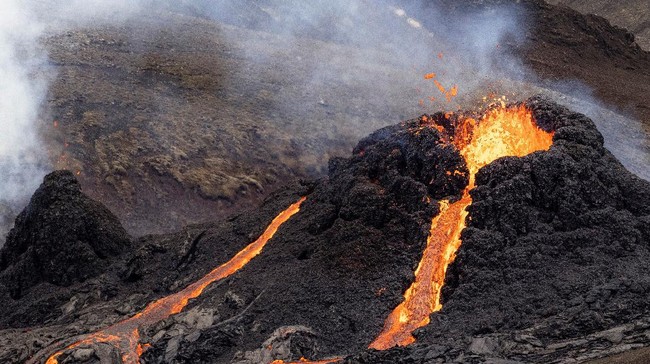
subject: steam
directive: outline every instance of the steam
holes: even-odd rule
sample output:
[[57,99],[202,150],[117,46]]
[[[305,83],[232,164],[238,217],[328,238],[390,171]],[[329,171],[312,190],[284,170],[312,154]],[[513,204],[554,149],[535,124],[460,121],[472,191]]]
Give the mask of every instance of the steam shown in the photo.
[[[422,74],[437,72],[437,81],[449,88],[457,83],[461,94],[468,94],[489,78],[495,78],[494,67],[498,57],[501,67],[506,63],[495,53],[498,43],[508,34],[517,34],[519,25],[508,12],[493,13],[486,17],[475,16],[470,24],[463,24],[421,4],[405,8],[387,1],[339,0],[301,2],[280,0],[245,1],[169,0],[76,0],[62,2],[51,0],[5,0],[0,5],[0,116],[2,123],[0,138],[0,206],[5,217],[20,210],[41,181],[44,174],[52,168],[38,130],[52,126],[44,102],[49,80],[53,77],[42,41],[46,37],[74,28],[118,25],[126,21],[156,14],[151,11],[176,11],[258,30],[266,34],[276,34],[283,40],[275,42],[273,49],[263,49],[263,39],[231,40],[242,43],[240,48],[249,59],[280,67],[287,57],[302,58],[302,66],[309,70],[307,78],[294,83],[303,85],[301,90],[280,91],[275,100],[279,109],[288,114],[298,115],[288,129],[303,129],[312,127],[307,122],[296,122],[313,113],[313,105],[333,103],[342,96],[328,85],[344,83],[351,89],[361,90],[354,97],[361,110],[339,131],[352,141],[378,127],[428,111],[451,108],[430,81],[424,82]],[[399,109],[389,108],[389,113],[378,116],[374,110],[381,110],[387,98],[405,106]],[[312,104],[294,102],[295,93],[304,94],[315,93]],[[426,105],[418,105],[418,98],[425,98],[432,95],[440,100]],[[304,45],[310,45],[311,56],[305,58]],[[439,54],[444,54],[444,58],[435,58]]]
[[57,32],[69,29],[93,26],[118,25],[128,20],[142,15],[146,5],[154,6],[161,1],[149,0],[135,0],[131,1],[127,0],[69,0],[65,1],[47,0],[26,0],[27,3],[38,4],[39,9],[37,15],[39,21],[47,24],[49,32]]
[[[325,84],[350,80],[368,93],[364,100],[369,110],[391,98],[403,96],[400,102],[413,106],[402,114],[389,116],[389,123],[425,112],[460,109],[473,109],[495,100],[490,97],[483,99],[489,92],[498,97],[504,95],[515,101],[540,92],[567,106],[592,118],[605,138],[605,144],[630,171],[650,181],[650,149],[650,137],[639,122],[624,112],[605,105],[595,97],[589,87],[575,80],[549,82],[541,80],[515,56],[506,50],[523,45],[528,23],[535,19],[526,19],[517,6],[510,4],[488,7],[476,7],[476,11],[456,12],[452,16],[446,7],[453,6],[454,1],[388,1],[338,0],[298,3],[279,0],[269,0],[258,6],[259,15],[245,25],[264,31],[281,34],[285,40],[284,46],[271,52],[299,56],[306,43],[304,38],[332,41],[351,47],[342,60],[332,56],[332,49],[326,46],[309,49],[315,56],[305,60],[312,71],[310,78],[304,80],[304,93],[317,89],[327,95]],[[240,13],[254,13],[255,3],[246,2],[238,8],[227,2],[200,2],[203,11],[219,21],[241,24]],[[386,74],[396,70],[413,70],[410,74],[402,73],[400,84],[384,78],[369,65],[382,65]],[[362,136],[380,125],[356,121],[351,130],[359,131],[354,137]],[[260,44],[252,40],[244,48],[252,59],[264,57]],[[436,81],[449,92],[452,87],[458,86],[458,96],[440,94]],[[261,61],[272,63],[285,60],[268,56]],[[424,81],[422,75],[435,73],[435,77]],[[335,68],[337,62],[345,63],[345,67]],[[288,104],[286,108],[296,109],[296,104]],[[414,102],[420,98],[419,108]]]
[[[39,70],[44,64],[46,57],[38,45],[38,40],[43,31],[42,25],[34,21],[34,16],[29,7],[22,0],[5,0],[0,3],[0,81],[0,121],[1,125],[0,140],[0,211],[3,216],[11,216],[13,211],[19,208],[39,184],[45,172],[43,153],[37,133],[37,122],[41,105],[46,91],[46,82],[39,74]],[[3,236],[7,231],[0,231]],[[3,221],[5,226],[8,221]]]
[[48,112],[44,104],[48,83],[54,76],[47,63],[47,54],[41,42],[47,29],[71,27],[99,21],[114,23],[115,15],[121,14],[123,19],[136,14],[133,6],[126,1],[81,1],[77,0],[58,5],[48,1],[3,0],[0,5],[0,206],[0,247],[4,244],[4,239],[18,211],[23,208],[31,195],[41,182],[43,177],[52,168],[39,132],[44,126]]
[[[432,81],[422,82],[422,75],[433,72],[441,84],[450,87],[458,84],[460,94],[473,95],[479,87],[483,90],[486,83],[507,78],[520,78],[528,73],[515,58],[506,54],[500,46],[504,42],[518,44],[524,41],[525,26],[515,7],[508,6],[451,16],[444,6],[422,1],[402,2],[398,1],[339,0],[300,2],[277,0],[258,2],[242,1],[236,5],[227,1],[195,1],[199,11],[219,21],[239,25],[244,25],[267,32],[281,34],[285,40],[283,49],[277,49],[272,53],[293,54],[299,55],[305,39],[321,40],[351,47],[345,56],[348,73],[358,84],[367,84],[379,89],[401,87],[412,89],[419,87],[435,96],[441,96]],[[309,86],[322,85],[332,70],[330,47],[314,47],[319,56],[308,67],[313,70],[311,79],[303,83]],[[393,70],[413,70],[412,78],[403,81],[405,85],[396,85],[382,79],[380,75],[371,75],[366,72],[369,64],[382,65]],[[251,58],[264,56],[259,45],[252,39],[250,46],[244,47]],[[431,109],[437,109],[443,104],[434,102]],[[269,58],[263,60],[271,63],[279,59]],[[444,105],[447,109],[464,105]]]
[[[260,31],[243,40],[239,34],[232,40],[246,59],[271,69],[282,69],[291,63],[308,75],[287,68],[290,77],[301,78],[296,84],[302,85],[281,88],[273,93],[273,101],[291,131],[313,135],[319,131],[313,125],[333,125],[348,145],[378,128],[420,115],[441,110],[473,109],[486,104],[482,98],[491,91],[496,95],[512,94],[503,79],[523,79],[528,72],[517,59],[505,51],[504,43],[519,44],[524,41],[525,23],[515,7],[506,5],[487,11],[478,10],[452,16],[446,7],[454,1],[399,1],[337,0],[304,2],[280,0],[246,1],[206,1],[196,0],[192,2],[194,12],[218,22]],[[326,147],[316,151],[311,147],[302,153],[305,160],[314,160],[310,154],[319,153],[325,161],[332,155]],[[332,136],[324,132],[314,137],[323,142]],[[425,79],[426,74],[435,74],[435,78]],[[348,104],[354,104],[355,110],[350,111]]]

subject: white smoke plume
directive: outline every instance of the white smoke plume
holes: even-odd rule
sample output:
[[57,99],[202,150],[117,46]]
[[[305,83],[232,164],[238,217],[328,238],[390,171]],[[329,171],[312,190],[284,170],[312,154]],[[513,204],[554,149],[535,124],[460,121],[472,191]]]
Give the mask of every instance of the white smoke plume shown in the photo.
[[136,15],[135,8],[126,1],[79,1],[61,2],[30,0],[3,0],[0,5],[0,240],[4,238],[17,212],[21,210],[31,195],[41,182],[44,175],[52,168],[39,133],[47,119],[47,110],[44,104],[48,83],[53,77],[52,68],[48,66],[47,54],[42,44],[42,40],[48,29],[63,28],[100,22],[114,23],[116,19]]
[[0,173],[0,208],[3,212],[14,211],[25,201],[38,185],[45,171],[43,152],[37,133],[37,122],[46,90],[45,79],[40,76],[40,70],[47,59],[37,42],[43,31],[43,25],[37,22],[30,6],[20,0],[5,0],[0,3]]
[[[475,7],[476,11],[449,13],[446,6],[453,6],[455,1],[395,0],[374,1],[360,0],[336,0],[303,2],[283,0],[245,1],[241,2],[197,0],[192,3],[198,11],[220,21],[243,25],[282,35],[285,39],[284,45],[270,54],[289,54],[299,57],[305,38],[323,39],[353,46],[356,51],[345,54],[341,60],[326,47],[316,48],[314,57],[307,67],[312,70],[311,78],[304,80],[305,90],[320,89],[329,82],[353,82],[370,95],[376,95],[378,100],[365,96],[370,105],[382,104],[381,98],[394,97],[396,88],[402,88],[404,94],[420,99],[420,108],[411,100],[413,107],[410,115],[394,115],[394,122],[403,117],[413,117],[423,112],[475,108],[505,95],[513,102],[536,93],[542,93],[592,118],[605,137],[607,147],[632,171],[643,178],[650,179],[650,169],[647,162],[650,158],[650,138],[636,120],[596,99],[588,87],[576,80],[544,81],[507,50],[525,45],[527,32],[535,20],[526,18],[515,0],[487,7]],[[411,74],[400,74],[410,78],[399,85],[387,80],[368,67],[369,63],[384,65],[387,73],[397,70],[412,70]],[[250,57],[264,57],[258,42],[251,38],[249,46],[244,47]],[[378,125],[366,128],[359,123],[360,136]],[[411,95],[406,83],[420,91],[419,95]],[[250,19],[242,15],[258,12],[259,16]],[[270,63],[284,61],[269,57],[263,60]],[[345,69],[331,67],[337,63],[345,63]],[[294,109],[300,106],[291,104],[286,107]],[[443,87],[447,93],[440,93],[438,87]],[[431,79],[422,79],[426,73]]]
[[[487,82],[501,79],[506,75],[511,78],[519,78],[528,73],[517,60],[505,53],[502,42],[519,43],[524,41],[525,22],[521,19],[514,6],[501,6],[489,11],[477,11],[453,16],[441,5],[436,6],[434,1],[398,1],[338,0],[301,2],[282,0],[250,1],[218,1],[196,0],[193,4],[197,11],[220,21],[243,25],[264,31],[282,35],[286,40],[283,49],[277,49],[276,53],[299,54],[301,41],[307,38],[330,41],[351,46],[357,51],[344,55],[350,74],[359,83],[373,82],[378,89],[392,87],[396,85],[382,83],[381,77],[371,77],[363,73],[366,63],[381,64],[394,69],[415,70],[420,77],[427,73],[436,73],[436,80],[448,89],[457,84],[459,94],[470,94]],[[312,84],[328,76],[332,59],[324,46],[318,62],[308,65],[313,69]],[[440,95],[432,80],[425,82],[420,78],[404,82],[429,88],[432,94],[445,99],[444,95]],[[263,56],[256,46],[243,47],[252,55]],[[264,59],[270,63],[274,59]]]

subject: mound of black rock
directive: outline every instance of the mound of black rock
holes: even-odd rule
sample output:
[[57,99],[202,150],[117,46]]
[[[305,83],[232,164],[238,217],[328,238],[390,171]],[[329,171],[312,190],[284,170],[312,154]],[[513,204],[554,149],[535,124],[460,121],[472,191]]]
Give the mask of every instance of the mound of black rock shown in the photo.
[[481,169],[476,177],[476,187],[471,193],[473,200],[457,257],[449,268],[443,293],[443,310],[431,316],[432,322],[417,333],[417,345],[383,352],[367,351],[346,361],[352,363],[381,363],[478,362],[506,360],[513,362],[578,362],[650,344],[650,190],[650,184],[627,171],[603,146],[603,138],[590,119],[546,100],[534,98],[526,102],[540,125],[555,130],[553,144],[549,151],[537,152],[522,158],[508,157],[500,159]]
[[[168,362],[257,363],[280,359],[316,358],[363,350],[380,330],[388,313],[402,300],[403,291],[414,278],[414,271],[424,248],[431,220],[438,212],[437,199],[452,195],[459,195],[468,182],[466,166],[458,151],[443,141],[437,130],[426,126],[418,119],[381,129],[359,142],[351,158],[338,158],[330,161],[328,179],[311,183],[306,201],[298,214],[284,224],[262,253],[228,281],[228,285],[218,285],[208,294],[213,302],[208,306],[227,320],[246,311],[239,320],[212,326],[197,337],[179,338],[176,331],[166,330],[164,334],[158,329],[148,332],[149,337],[163,336],[143,356],[144,363]],[[278,344],[278,332],[288,332],[282,344]],[[240,303],[222,299],[234,295],[239,299]],[[459,170],[457,174],[448,174],[447,170]],[[287,343],[309,343],[302,346]]]
[[0,282],[14,299],[20,298],[30,288],[42,282],[46,282],[59,286],[68,286],[76,282],[81,282],[100,273],[113,262],[115,258],[130,248],[130,238],[117,219],[107,208],[83,194],[78,182],[70,171],[56,171],[46,176],[40,188],[35,192],[28,206],[18,215],[14,227],[7,236],[6,244],[0,252]]

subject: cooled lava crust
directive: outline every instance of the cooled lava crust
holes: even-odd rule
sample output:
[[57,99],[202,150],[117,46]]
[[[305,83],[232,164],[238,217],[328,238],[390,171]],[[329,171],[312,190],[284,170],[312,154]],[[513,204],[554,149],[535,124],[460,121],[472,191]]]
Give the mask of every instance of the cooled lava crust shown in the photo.
[[[20,252],[45,243],[36,239],[17,244],[14,232],[0,254],[4,257],[0,279],[0,346],[0,362],[22,363],[53,342],[96,330],[137,313],[150,301],[177,291],[230,258],[258,236],[275,215],[302,196],[308,196],[299,213],[283,224],[261,253],[233,276],[212,285],[180,314],[141,330],[141,342],[152,344],[142,356],[142,363],[258,363],[273,359],[322,358],[345,355],[347,363],[423,363],[453,361],[477,362],[496,358],[535,362],[593,354],[597,356],[633,340],[641,346],[650,345],[650,336],[641,335],[650,325],[650,250],[650,184],[627,172],[603,146],[603,138],[591,120],[549,101],[534,97],[525,102],[540,127],[555,132],[551,149],[521,158],[504,157],[479,170],[459,253],[448,273],[443,295],[443,310],[431,316],[431,323],[415,333],[418,342],[408,347],[379,351],[365,349],[377,334],[413,279],[432,219],[438,212],[437,199],[458,199],[468,182],[467,169],[457,149],[442,140],[439,132],[416,119],[383,128],[359,142],[351,157],[330,160],[328,179],[291,184],[271,195],[261,206],[217,223],[191,226],[175,234],[146,236],[135,241],[104,265],[92,265],[97,272],[61,282],[44,279],[23,288],[20,295],[11,294],[12,276],[6,273],[37,259]],[[119,360],[106,346],[98,345],[88,352],[70,351],[58,359],[63,363],[99,362],[100,357]],[[65,215],[77,204],[36,204],[38,192],[23,214],[38,216]],[[76,184],[72,175],[58,172],[45,178],[60,189],[38,189],[56,194]],[[64,241],[47,240],[48,247],[55,252]],[[17,219],[14,231],[26,230],[25,219]],[[446,114],[438,113],[428,117],[443,122]],[[60,226],[64,234],[71,234],[64,225],[51,223],[47,227]],[[39,236],[40,225],[33,225],[32,234]],[[558,345],[580,337],[580,343]],[[98,240],[105,232],[95,231]]]
[[59,286],[67,286],[75,282],[83,281],[102,272],[113,262],[112,258],[130,249],[130,239],[118,220],[107,208],[83,194],[80,185],[70,171],[56,171],[47,176],[41,186],[34,194],[29,205],[16,219],[15,226],[9,234],[5,248],[0,251],[0,280],[6,287],[13,298],[20,298],[26,290],[42,282],[46,282]]

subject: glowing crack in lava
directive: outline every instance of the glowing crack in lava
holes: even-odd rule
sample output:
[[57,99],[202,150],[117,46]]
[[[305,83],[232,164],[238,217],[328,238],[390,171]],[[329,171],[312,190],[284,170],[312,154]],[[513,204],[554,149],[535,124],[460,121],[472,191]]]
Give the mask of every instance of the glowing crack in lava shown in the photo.
[[143,345],[139,343],[139,327],[151,325],[177,313],[181,312],[191,299],[198,297],[208,285],[235,273],[261,252],[265,245],[274,235],[280,226],[300,210],[301,205],[307,198],[303,197],[275,217],[259,238],[247,246],[227,262],[216,268],[199,280],[193,283],[181,291],[153,302],[148,305],[145,309],[132,317],[117,323],[105,329],[89,335],[83,339],[54,354],[47,360],[45,364],[58,364],[58,358],[64,351],[75,348],[96,343],[108,343],[117,348],[122,356],[123,364],[137,364],[142,353],[148,348],[147,344]]
[[510,156],[524,156],[536,151],[547,150],[552,144],[553,134],[542,130],[535,124],[532,114],[524,105],[513,107],[499,107],[488,111],[478,122],[472,118],[461,119],[450,139],[464,158],[470,173],[469,183],[460,200],[453,203],[446,200],[440,202],[440,213],[432,219],[430,232],[425,250],[415,273],[415,280],[404,294],[404,301],[393,310],[386,320],[382,332],[368,347],[379,350],[385,350],[395,346],[405,346],[414,342],[413,331],[429,323],[429,315],[441,309],[440,296],[448,265],[454,260],[456,252],[461,244],[460,235],[465,226],[465,221],[468,214],[466,209],[472,201],[469,191],[475,187],[475,175],[480,168],[501,157]]

